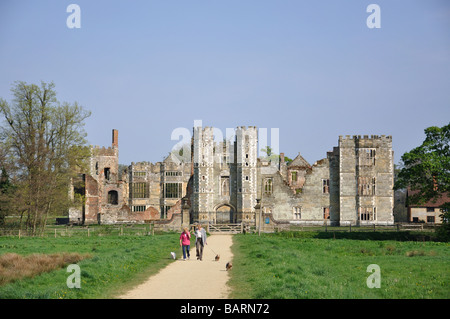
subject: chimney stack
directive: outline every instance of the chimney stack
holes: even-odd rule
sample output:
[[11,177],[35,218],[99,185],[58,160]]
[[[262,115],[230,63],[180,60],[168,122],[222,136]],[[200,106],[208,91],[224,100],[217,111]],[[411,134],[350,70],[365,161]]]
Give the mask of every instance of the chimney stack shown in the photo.
[[114,129],[112,131],[112,144],[113,148],[118,148],[118,130]]
[[280,161],[281,165],[284,165],[285,161],[285,157],[284,153],[280,153]]

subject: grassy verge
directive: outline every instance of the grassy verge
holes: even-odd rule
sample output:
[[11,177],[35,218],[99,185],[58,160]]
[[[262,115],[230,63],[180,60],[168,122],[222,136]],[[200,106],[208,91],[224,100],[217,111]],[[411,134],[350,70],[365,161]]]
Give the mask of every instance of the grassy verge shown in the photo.
[[[342,239],[322,238],[308,234],[277,233],[279,234],[245,235],[237,235],[233,237],[233,268],[229,284],[233,289],[232,298],[289,299],[333,299],[372,298],[395,299],[432,298],[448,298],[450,294],[450,274],[448,270],[450,263],[449,243],[412,241],[380,240]],[[372,274],[367,271],[367,267],[372,264],[380,266],[381,288],[367,288],[367,278]],[[306,235],[312,238],[301,238]],[[363,236],[360,234],[351,236]]]
[[152,236],[119,236],[72,238],[16,238],[0,237],[0,256],[9,253],[15,253],[25,257],[36,253],[45,254],[75,253],[88,254],[92,257],[78,262],[81,270],[81,289],[67,287],[67,279],[72,273],[67,272],[66,267],[0,286],[0,298],[19,299],[29,298],[33,299],[96,298],[116,298],[118,293],[123,292],[145,278],[157,272],[169,263],[173,261],[170,257],[170,251],[176,251],[178,256],[180,252],[178,239],[180,235],[171,233]]

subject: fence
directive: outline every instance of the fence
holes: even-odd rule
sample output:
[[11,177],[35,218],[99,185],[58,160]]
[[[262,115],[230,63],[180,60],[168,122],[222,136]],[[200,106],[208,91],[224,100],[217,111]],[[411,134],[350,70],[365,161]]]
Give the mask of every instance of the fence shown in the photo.
[[[434,224],[402,223],[397,223],[393,225],[358,225],[336,226],[330,226],[326,225],[320,226],[307,226],[293,225],[283,226],[282,230],[297,231],[306,231],[329,232],[390,232],[411,231],[430,232],[434,232],[438,225]],[[276,231],[281,231],[281,227],[275,226]]]
[[[113,225],[91,226],[47,226],[44,232],[40,237],[80,237],[103,236],[141,236],[154,235],[155,231],[164,231],[164,229],[152,224],[138,225]],[[434,232],[438,225],[410,223],[398,223],[394,225],[370,225],[358,226],[354,225],[342,226],[330,226],[326,225],[320,226],[293,225],[293,224],[274,225],[271,231],[281,232],[282,231],[295,231],[336,232],[398,232],[405,231]],[[208,232],[212,234],[226,234],[249,233],[258,232],[258,226],[240,223],[238,224],[214,224],[206,225]],[[19,237],[29,237],[26,231],[17,229],[0,229],[0,236]],[[268,231],[264,227],[261,232]],[[190,225],[193,231],[194,225]]]
[[243,231],[243,225],[244,224],[241,223],[237,224],[211,224],[207,225],[207,230],[209,233],[216,234],[233,234],[242,233]]
[[[153,235],[155,231],[153,225],[121,225],[119,226],[99,226],[89,227],[51,226],[47,226],[44,232],[38,237],[80,237],[103,236],[138,236]],[[0,229],[0,236],[19,237],[28,237],[29,235],[25,230],[15,229]]]

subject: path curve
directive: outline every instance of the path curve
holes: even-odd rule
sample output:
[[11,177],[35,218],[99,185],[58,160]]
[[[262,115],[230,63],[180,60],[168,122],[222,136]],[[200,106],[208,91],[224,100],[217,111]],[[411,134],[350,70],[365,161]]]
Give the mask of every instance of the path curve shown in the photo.
[[[191,240],[191,256],[190,260],[183,261],[181,256],[177,255],[177,260],[164,268],[158,273],[152,276],[145,282],[119,297],[122,299],[227,299],[230,292],[227,282],[229,278],[229,273],[226,269],[226,263],[232,260],[231,246],[232,244],[232,235],[212,235],[207,238],[208,245],[204,246],[203,261],[197,260],[195,254],[195,236]],[[219,261],[215,261],[215,253],[220,255]]]

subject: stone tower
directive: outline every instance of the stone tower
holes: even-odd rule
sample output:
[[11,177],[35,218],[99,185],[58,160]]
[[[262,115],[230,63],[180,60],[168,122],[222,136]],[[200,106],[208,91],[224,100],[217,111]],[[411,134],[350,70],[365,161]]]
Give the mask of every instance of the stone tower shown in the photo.
[[392,137],[383,135],[381,136],[374,135],[370,137],[366,136],[353,136],[339,137],[338,155],[339,167],[339,204],[340,226],[351,224],[393,224],[394,220],[393,215],[393,179],[394,175],[393,162]]
[[236,186],[237,190],[236,197],[237,221],[251,222],[255,220],[255,209],[257,194],[257,149],[258,143],[257,128],[253,126],[246,128],[241,126],[236,129],[235,155],[236,171]]
[[214,188],[214,144],[213,127],[194,127],[194,135],[193,146],[194,150],[193,155],[194,164],[193,195],[193,210],[194,214],[193,219],[201,223],[206,223],[210,221],[210,213],[213,212]]

